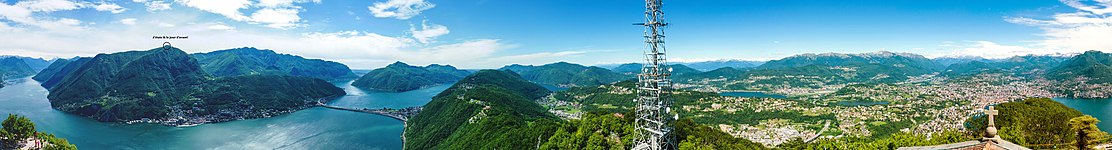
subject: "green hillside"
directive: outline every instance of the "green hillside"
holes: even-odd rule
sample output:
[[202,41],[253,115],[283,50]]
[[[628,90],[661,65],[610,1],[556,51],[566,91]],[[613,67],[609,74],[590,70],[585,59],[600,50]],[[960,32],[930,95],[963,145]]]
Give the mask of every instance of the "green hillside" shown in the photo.
[[[156,48],[146,51],[132,51],[109,54],[100,54],[83,63],[67,63],[64,68],[78,68],[66,74],[54,74],[51,78],[61,78],[58,84],[51,89],[48,98],[55,109],[93,118],[102,121],[127,121],[145,118],[156,119],[171,117],[205,117],[210,121],[222,121],[234,119],[260,117],[268,113],[277,113],[296,110],[315,103],[318,99],[345,94],[342,90],[323,80],[304,77],[262,76],[250,76],[223,78],[213,78],[203,71],[195,60],[184,52],[176,48]],[[189,110],[189,113],[171,113]]]
[[1073,57],[1063,62],[1059,65],[1051,69],[1047,73],[1047,78],[1052,79],[1064,80],[1073,79],[1081,77],[1089,78],[1089,83],[1112,83],[1112,54],[1105,53],[1093,50],[1095,51],[1088,51],[1082,54]]
[[522,78],[534,82],[544,84],[562,86],[585,86],[600,85],[633,78],[630,76],[616,73],[606,69],[598,67],[589,67],[581,65],[564,62],[549,64],[538,66],[509,65],[498,70],[509,70],[520,74]]
[[444,65],[431,65],[424,67],[411,66],[401,62],[396,62],[383,68],[373,70],[356,80],[352,84],[353,86],[363,88],[376,90],[396,92],[413,90],[425,87],[442,84],[451,83],[456,81],[470,74],[470,72],[457,69],[455,67]]
[[205,53],[192,54],[192,57],[196,58],[202,69],[214,76],[219,77],[245,75],[282,75],[301,76],[317,78],[328,80],[345,79],[357,78],[347,66],[339,63],[317,59],[308,59],[298,56],[286,54],[279,54],[271,50],[261,50],[251,47],[224,50],[221,50]]
[[436,96],[424,106],[424,111],[408,120],[404,136],[406,140],[405,144],[407,149],[530,149],[537,142],[537,137],[548,137],[544,133],[552,129],[534,128],[540,124],[554,124],[555,117],[548,113],[544,108],[532,101],[551,92],[538,85],[528,82],[517,75],[509,72],[493,70],[482,70],[461,80],[451,87]]
[[[1029,98],[1022,101],[1004,103],[1000,104],[995,107],[1000,113],[995,120],[999,135],[1005,140],[1025,146],[1040,145],[1063,143],[1070,143],[1075,141],[1077,136],[1076,131],[1071,128],[1069,124],[1070,119],[1084,115],[1080,112],[1048,98]],[[970,119],[966,122],[971,125],[967,129],[972,131],[968,133],[983,133],[987,123],[985,117],[981,116]]]
[[77,70],[92,58],[81,57],[76,58],[68,59],[59,59],[55,61],[49,66],[31,78],[40,82],[43,87],[47,89],[51,89],[61,83],[65,76]]

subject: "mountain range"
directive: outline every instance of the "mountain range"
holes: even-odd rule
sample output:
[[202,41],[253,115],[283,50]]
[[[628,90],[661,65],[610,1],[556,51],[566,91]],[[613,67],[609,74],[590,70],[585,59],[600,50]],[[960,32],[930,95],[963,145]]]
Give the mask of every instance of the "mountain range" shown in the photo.
[[1093,83],[1112,83],[1112,54],[1100,52],[1101,51],[1088,51],[1064,61],[1059,65],[1047,71],[1047,78],[1063,80],[1064,79],[1073,79],[1081,77],[1088,78],[1088,82]]
[[[683,65],[696,70],[701,71],[709,71],[721,68],[725,68],[728,67],[738,69],[743,69],[756,67],[761,65],[767,61],[754,61],[746,60],[726,59],[721,60],[706,61],[686,62],[672,62],[668,64],[674,64]],[[627,64],[639,64],[637,63],[625,63],[623,64],[600,64],[595,66],[612,70]]]
[[499,70],[509,70],[521,75],[521,77],[527,80],[538,83],[565,87],[576,86],[589,86],[606,84],[623,80],[632,79],[632,76],[620,74],[603,68],[591,66],[591,67],[564,62],[555,63],[538,66],[514,64],[500,68]]
[[394,92],[407,91],[435,85],[455,82],[470,74],[471,72],[458,69],[449,65],[441,65],[433,64],[423,67],[412,66],[401,62],[396,62],[383,68],[375,69],[369,72],[352,83],[353,86],[362,88]]
[[[643,65],[639,63],[626,63],[628,64],[623,64],[610,70],[614,72],[621,73],[627,75],[634,75],[640,73]],[[670,73],[674,75],[681,75],[690,74],[701,73],[702,71],[692,68],[682,64],[671,64],[673,65],[668,65],[672,70]]]
[[251,47],[245,47],[223,50],[219,50],[211,52],[191,54],[192,57],[196,58],[202,69],[214,76],[219,77],[246,75],[281,75],[300,76],[318,78],[327,80],[350,79],[358,77],[345,64],[317,59],[307,59],[300,56],[285,54],[280,54],[270,50],[261,50]]
[[90,58],[78,58],[72,61],[59,61],[52,65],[53,74],[46,73],[39,77],[53,85],[47,98],[55,109],[93,118],[102,121],[158,120],[165,124],[182,124],[216,122],[238,119],[261,117],[276,113],[288,112],[313,105],[323,98],[344,95],[344,91],[321,79],[305,77],[265,75],[250,75],[226,77],[213,77],[203,70],[197,60],[179,49],[172,47],[160,47],[144,51],[131,51],[108,54],[100,54]]

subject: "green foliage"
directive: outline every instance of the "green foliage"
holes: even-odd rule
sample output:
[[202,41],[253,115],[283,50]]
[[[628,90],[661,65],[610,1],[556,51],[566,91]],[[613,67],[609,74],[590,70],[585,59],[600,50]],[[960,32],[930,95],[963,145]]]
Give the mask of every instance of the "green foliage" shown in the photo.
[[[995,119],[995,124],[1001,137],[1005,140],[1024,146],[1044,145],[1053,144],[1070,143],[1077,140],[1077,133],[1069,126],[1070,119],[1084,115],[1080,112],[1048,98],[1029,98],[1023,101],[1003,103],[995,107],[1000,113]],[[987,117],[975,117],[966,121],[969,125],[967,129],[972,133],[984,133]]]
[[1081,77],[1085,77],[1090,78],[1089,83],[1112,83],[1112,54],[1105,53],[1098,51],[1092,50],[1076,56],[1065,61],[1060,65],[1051,69],[1047,73],[1047,78],[1052,79],[1066,80]]
[[356,78],[348,66],[335,62],[316,59],[308,59],[298,56],[286,54],[279,54],[271,50],[261,50],[251,47],[240,48],[193,54],[191,56],[196,59],[204,70],[214,76],[221,77],[247,75],[282,75],[310,77],[328,80],[345,79]]
[[675,135],[678,139],[679,143],[679,149],[766,149],[761,144],[755,143],[745,139],[735,137],[716,129],[707,126],[701,125],[690,119],[682,119],[675,122],[676,131]]
[[77,150],[76,146],[70,143],[66,139],[62,138],[58,138],[51,134],[41,133],[40,131],[38,138],[43,140],[50,144],[43,147],[43,150]]
[[13,114],[9,114],[9,116],[0,125],[2,125],[3,134],[0,134],[0,136],[3,136],[3,145],[14,145],[18,142],[23,140],[34,136],[36,132],[35,125],[31,120],[25,117]]
[[71,144],[66,140],[62,138],[58,138],[53,135],[36,131],[34,123],[29,119],[19,115],[10,114],[2,123],[2,130],[0,130],[0,139],[3,139],[0,144],[0,149],[12,148],[20,144],[18,143],[28,138],[34,137],[51,144],[44,147],[45,150],[75,150],[77,149],[75,145]]
[[870,138],[848,137],[837,139],[821,139],[808,143],[803,143],[802,140],[795,140],[779,145],[778,149],[803,150],[849,149],[895,149],[900,147],[923,146],[947,144],[960,142],[974,140],[974,137],[966,134],[955,131],[946,131],[929,136],[903,132],[896,133],[884,138]]
[[600,85],[632,78],[633,77],[617,73],[606,69],[597,67],[590,67],[564,62],[557,62],[559,63],[548,64],[540,66],[532,66],[512,65],[504,67],[498,70],[509,70],[519,74],[526,80],[543,84],[554,85],[590,86],[596,85]]
[[1098,139],[1107,136],[1107,133],[1100,131],[1096,124],[1101,121],[1089,115],[1085,115],[1080,117],[1076,117],[1069,120],[1069,124],[1072,130],[1076,131],[1077,135],[1077,149],[1093,149],[1092,146],[1098,144]]
[[451,66],[433,65],[422,67],[411,66],[401,62],[397,62],[382,68],[376,69],[371,71],[352,83],[352,85],[357,87],[378,90],[396,92],[413,90],[429,86],[454,82],[470,74],[470,72],[457,69]]
[[[634,124],[633,117],[628,117],[620,113],[610,113],[603,111],[598,111],[585,114],[579,120],[572,120],[560,126],[551,137],[547,138],[547,142],[540,146],[540,149],[627,149],[631,146],[634,128]],[[627,115],[633,113],[623,113]]]
[[423,112],[409,119],[405,135],[407,149],[531,149],[542,142],[538,138],[548,137],[556,129],[555,118],[533,100],[545,95],[551,92],[538,85],[526,81],[515,74],[508,72],[493,70],[482,70],[463,79],[448,89],[434,97],[432,101],[425,105]]

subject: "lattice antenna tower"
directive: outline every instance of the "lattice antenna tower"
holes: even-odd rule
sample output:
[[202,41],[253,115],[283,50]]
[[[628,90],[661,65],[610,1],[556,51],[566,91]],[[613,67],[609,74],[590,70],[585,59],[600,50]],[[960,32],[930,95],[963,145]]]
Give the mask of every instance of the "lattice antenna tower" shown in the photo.
[[634,101],[638,103],[636,109],[637,117],[635,121],[636,129],[633,149],[643,150],[677,149],[672,124],[678,118],[677,114],[671,111],[673,100],[670,94],[672,90],[672,83],[669,77],[671,70],[667,63],[663,28],[668,25],[664,20],[664,14],[661,9],[663,0],[646,0],[645,22],[634,24],[646,27],[644,34],[646,46],[644,50],[644,63],[638,78],[638,98]]

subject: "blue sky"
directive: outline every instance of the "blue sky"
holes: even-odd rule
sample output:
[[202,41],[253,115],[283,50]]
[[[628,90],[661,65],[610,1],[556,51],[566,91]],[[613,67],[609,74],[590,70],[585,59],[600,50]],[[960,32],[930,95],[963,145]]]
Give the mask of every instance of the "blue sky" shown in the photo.
[[[191,39],[169,41],[188,52],[202,52],[239,47],[256,47],[286,53],[341,62],[360,69],[378,68],[398,60],[419,65],[434,63],[455,65],[464,68],[495,68],[510,64],[542,64],[563,61],[590,65],[638,61],[642,49],[641,36],[644,28],[630,24],[643,20],[644,2],[629,0],[598,0],[582,1],[560,0],[355,0],[341,1],[319,0],[148,0],[92,1],[50,0],[19,1],[7,0],[0,4],[0,30],[8,34],[0,35],[0,55],[20,55],[46,58],[83,56],[156,47],[165,40],[151,40],[151,35],[188,35]],[[1090,1],[1004,0],[949,0],[765,1],[694,1],[665,1],[666,20],[673,25],[666,30],[670,58],[676,61],[699,61],[725,59],[768,60],[803,53],[857,53],[879,51],[908,52],[934,57],[971,55],[993,58],[1027,54],[1074,53],[1090,49],[1105,50],[1112,49],[1112,26],[1112,2],[1105,0]]]

